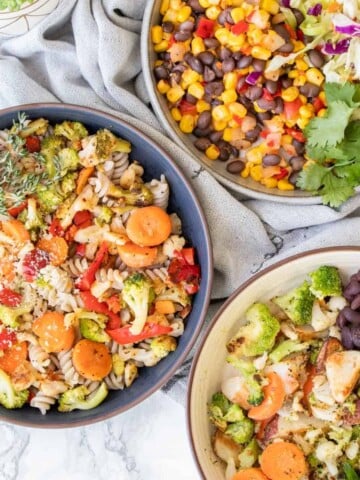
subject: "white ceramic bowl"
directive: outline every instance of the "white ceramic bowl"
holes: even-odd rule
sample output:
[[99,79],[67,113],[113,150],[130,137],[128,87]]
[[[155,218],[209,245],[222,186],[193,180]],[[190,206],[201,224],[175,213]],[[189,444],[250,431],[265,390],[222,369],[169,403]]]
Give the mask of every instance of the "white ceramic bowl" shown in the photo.
[[57,7],[60,0],[32,0],[24,3],[19,10],[13,11],[9,8],[5,10],[0,10],[0,39],[3,37],[23,34],[27,32],[41,21]]
[[219,391],[222,371],[225,364],[227,355],[226,344],[244,321],[244,314],[248,307],[256,301],[265,301],[276,295],[286,292],[298,285],[309,272],[324,264],[333,265],[339,268],[344,282],[352,274],[360,270],[360,247],[333,247],[309,251],[289,258],[264,270],[253,277],[237,289],[221,308],[213,319],[204,336],[193,361],[189,380],[188,393],[187,415],[189,436],[192,449],[198,468],[203,478],[207,480],[224,480],[225,466],[212,451],[211,436],[213,431],[208,419],[207,406],[214,392]]

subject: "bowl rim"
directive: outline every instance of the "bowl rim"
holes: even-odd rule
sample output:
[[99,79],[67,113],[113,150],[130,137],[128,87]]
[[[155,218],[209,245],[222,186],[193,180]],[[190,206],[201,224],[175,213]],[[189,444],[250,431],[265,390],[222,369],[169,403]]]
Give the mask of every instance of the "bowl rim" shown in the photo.
[[64,422],[44,424],[40,422],[26,422],[19,420],[5,418],[0,413],[0,420],[6,423],[29,428],[54,429],[69,428],[92,425],[109,419],[127,411],[139,404],[156,392],[172,378],[178,369],[183,363],[201,333],[208,309],[210,301],[214,275],[213,262],[214,264],[212,243],[208,223],[202,206],[193,187],[188,179],[172,158],[157,142],[153,140],[136,127],[125,121],[113,115],[96,108],[83,106],[76,104],[52,102],[41,102],[37,103],[22,104],[5,108],[0,110],[0,117],[5,114],[14,113],[27,110],[56,109],[60,111],[76,111],[96,115],[113,122],[119,123],[128,129],[132,130],[143,140],[157,150],[171,165],[174,169],[177,175],[181,178],[191,197],[198,211],[203,227],[205,239],[205,243],[203,247],[207,252],[207,261],[208,277],[206,281],[207,288],[206,289],[202,311],[197,320],[196,326],[192,337],[175,363],[160,380],[154,384],[145,392],[126,406],[120,407],[110,412],[94,418],[90,420],[78,420],[70,423]]
[[196,448],[193,433],[191,411],[191,404],[193,392],[194,378],[197,368],[199,358],[209,335],[216,326],[217,322],[224,312],[237,296],[244,292],[246,289],[264,275],[274,271],[285,265],[306,257],[315,256],[319,254],[335,252],[360,252],[360,246],[344,245],[340,246],[322,247],[315,249],[307,250],[285,258],[269,266],[258,272],[241,284],[226,300],[220,307],[212,319],[204,332],[193,358],[188,380],[186,406],[186,422],[187,434],[190,445],[190,449],[198,471],[204,480],[207,480],[196,452]]
[[257,190],[253,188],[245,186],[228,178],[223,174],[213,169],[203,160],[188,148],[187,144],[181,139],[179,134],[172,126],[167,118],[158,96],[154,83],[150,61],[151,57],[150,52],[150,35],[151,19],[155,8],[155,4],[161,0],[148,0],[144,13],[141,30],[141,60],[146,89],[152,106],[156,115],[162,126],[175,143],[179,146],[201,166],[226,187],[251,199],[256,199],[292,205],[311,205],[322,204],[322,200],[321,196],[315,196],[308,194],[293,196],[287,195],[288,192],[276,195],[270,192],[275,189],[267,189],[269,192]]

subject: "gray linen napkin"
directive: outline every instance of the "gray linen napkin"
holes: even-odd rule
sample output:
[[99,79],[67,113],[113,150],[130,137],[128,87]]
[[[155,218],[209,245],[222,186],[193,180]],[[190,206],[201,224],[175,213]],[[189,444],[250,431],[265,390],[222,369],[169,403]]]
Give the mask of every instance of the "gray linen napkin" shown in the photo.
[[[62,0],[56,10],[27,34],[15,37],[0,38],[0,108],[35,102],[61,102],[78,104],[97,108],[113,114],[137,127],[162,146],[182,169],[192,183],[207,217],[214,249],[215,277],[212,295],[213,300],[226,298],[245,280],[264,267],[286,256],[321,246],[358,244],[360,196],[351,199],[338,211],[321,205],[309,206],[295,206],[242,198],[223,187],[191,157],[164,135],[164,131],[151,110],[141,70],[140,53],[140,40],[141,20],[147,0]],[[184,403],[187,377],[191,361],[191,353],[188,360],[164,389],[178,401]],[[208,319],[212,317],[221,302],[217,301],[209,309]]]

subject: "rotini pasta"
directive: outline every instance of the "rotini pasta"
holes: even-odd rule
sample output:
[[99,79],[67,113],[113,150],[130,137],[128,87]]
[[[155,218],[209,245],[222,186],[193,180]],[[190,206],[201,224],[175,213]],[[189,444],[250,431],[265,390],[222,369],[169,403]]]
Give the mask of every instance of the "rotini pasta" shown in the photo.
[[11,401],[0,398],[0,403],[7,408],[18,408],[26,403],[44,414],[55,405],[61,413],[78,408],[94,408],[104,400],[109,390],[120,390],[130,387],[144,368],[154,366],[175,349],[184,329],[184,319],[191,309],[191,297],[199,288],[200,270],[195,261],[193,248],[187,245],[181,231],[181,220],[176,215],[167,213],[170,190],[165,176],[145,182],[143,167],[138,162],[129,160],[130,144],[105,129],[90,134],[81,123],[67,121],[51,126],[46,119],[30,120],[21,115],[10,130],[0,131],[0,175],[0,245],[0,305],[3,328],[0,334],[0,378],[13,393]]

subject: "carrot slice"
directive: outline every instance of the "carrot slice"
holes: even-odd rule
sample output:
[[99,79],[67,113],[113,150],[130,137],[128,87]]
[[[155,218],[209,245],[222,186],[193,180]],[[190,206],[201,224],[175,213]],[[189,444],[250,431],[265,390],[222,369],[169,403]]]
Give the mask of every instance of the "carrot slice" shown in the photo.
[[80,170],[77,180],[76,189],[76,193],[79,195],[81,193],[85,186],[89,178],[93,173],[94,172],[94,168],[92,165],[91,167],[87,167]]
[[37,247],[41,250],[46,251],[49,255],[51,264],[55,266],[59,266],[63,264],[66,259],[68,255],[68,245],[65,239],[58,236],[53,237],[48,239],[42,237],[37,244]]
[[75,339],[75,331],[72,326],[66,327],[64,323],[64,315],[59,312],[53,312],[49,311],[39,317],[33,322],[32,329],[35,334],[39,336],[39,344],[48,352],[60,352],[71,348]]
[[273,443],[266,447],[260,458],[260,464],[263,471],[270,480],[298,480],[308,473],[308,469],[304,454],[300,448],[293,443],[284,441]]
[[257,468],[250,468],[242,470],[234,475],[231,480],[268,480],[264,473],[263,473],[261,469]]
[[9,348],[3,351],[3,355],[0,358],[0,369],[4,371],[9,375],[15,371],[17,367],[23,363],[26,359],[28,350],[27,346],[27,342],[20,342],[14,344]]
[[285,397],[285,388],[282,380],[279,375],[274,372],[270,372],[267,376],[269,383],[263,388],[264,398],[263,402],[259,405],[251,408],[248,412],[248,417],[255,420],[265,420],[273,416],[281,407],[284,401]]
[[155,302],[155,311],[162,314],[171,314],[175,313],[175,307],[174,302],[173,302],[170,300],[159,300]]
[[6,260],[2,260],[0,263],[0,277],[4,277],[7,281],[11,282],[15,277],[15,271],[14,266],[12,262]]
[[30,240],[30,235],[21,221],[14,219],[10,219],[12,220],[7,220],[3,222],[2,223],[2,228],[5,234],[6,234],[15,240],[20,243],[24,243]]
[[149,206],[147,207],[139,208],[133,212],[128,220],[126,227],[126,231],[131,241],[141,246],[157,246],[164,242],[170,235],[172,226],[170,217],[162,208],[155,206]]
[[75,369],[84,377],[90,380],[98,381],[101,380],[110,373],[112,366],[111,356],[107,348],[104,344],[85,339],[81,339],[74,347],[72,355],[72,358]]
[[127,242],[126,244],[117,246],[118,253],[121,259],[128,267],[133,268],[141,268],[149,266],[153,264],[157,256],[157,247],[143,247],[131,242]]

